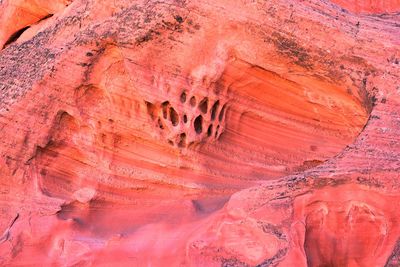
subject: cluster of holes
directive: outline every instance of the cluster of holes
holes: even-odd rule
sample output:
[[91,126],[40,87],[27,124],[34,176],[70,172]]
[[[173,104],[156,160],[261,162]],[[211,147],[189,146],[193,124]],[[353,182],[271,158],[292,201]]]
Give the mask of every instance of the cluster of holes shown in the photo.
[[202,141],[209,138],[218,139],[222,131],[221,123],[223,122],[226,110],[226,102],[223,106],[220,99],[213,101],[208,98],[210,97],[203,97],[199,102],[196,96],[189,96],[187,92],[183,91],[179,97],[179,103],[176,105],[181,108],[179,110],[174,108],[170,101],[165,101],[157,105],[146,101],[147,111],[152,120],[156,122],[156,126],[163,132],[169,144],[180,147],[181,148],[189,146],[194,143]]

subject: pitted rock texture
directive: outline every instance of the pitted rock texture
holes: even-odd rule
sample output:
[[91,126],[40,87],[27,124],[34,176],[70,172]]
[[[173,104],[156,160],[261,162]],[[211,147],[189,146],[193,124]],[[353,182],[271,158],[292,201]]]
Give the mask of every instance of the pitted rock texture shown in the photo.
[[398,266],[400,254],[399,204],[400,58],[400,27],[396,1],[376,4],[365,1],[289,0],[257,1],[238,0],[164,1],[90,0],[58,1],[2,0],[0,8],[0,265],[9,266]]
[[146,101],[147,112],[155,124],[155,127],[160,129],[160,135],[167,140],[170,145],[184,148],[193,147],[205,141],[210,142],[217,140],[224,130],[225,120],[225,114],[228,104],[226,97],[221,96],[215,92],[212,100],[209,95],[201,97],[194,95],[188,95],[187,90],[183,90],[179,97],[173,97],[174,102],[170,103],[168,100],[155,104]]

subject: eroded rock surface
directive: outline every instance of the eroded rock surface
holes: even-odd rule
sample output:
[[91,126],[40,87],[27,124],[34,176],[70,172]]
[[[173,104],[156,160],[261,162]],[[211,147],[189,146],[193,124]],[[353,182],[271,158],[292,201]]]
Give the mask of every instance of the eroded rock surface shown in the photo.
[[363,14],[374,14],[378,15],[388,13],[395,13],[400,11],[400,0],[388,0],[384,1],[380,0],[347,0],[349,1],[343,0],[331,0],[335,3],[342,7],[351,12]]
[[398,134],[400,130],[399,100],[400,32],[398,1],[375,6],[364,1],[223,1],[99,1],[89,0],[59,1],[20,1],[2,0],[0,4],[0,135],[0,232],[0,264],[7,266],[342,266],[398,266],[400,254],[400,231],[398,227],[400,151]]

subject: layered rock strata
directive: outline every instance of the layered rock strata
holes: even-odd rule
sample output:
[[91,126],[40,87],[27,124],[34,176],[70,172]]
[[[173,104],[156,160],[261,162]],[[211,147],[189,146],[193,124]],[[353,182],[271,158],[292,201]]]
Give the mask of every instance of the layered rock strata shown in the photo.
[[170,266],[397,266],[399,255],[398,203],[399,153],[400,32],[399,13],[380,15],[364,13],[394,12],[398,6],[395,1],[379,9],[356,8],[325,1],[174,1],[148,2],[119,0],[111,1],[5,1],[0,1],[0,78],[0,152],[1,212],[0,263],[9,266],[99,266],[103,265]]

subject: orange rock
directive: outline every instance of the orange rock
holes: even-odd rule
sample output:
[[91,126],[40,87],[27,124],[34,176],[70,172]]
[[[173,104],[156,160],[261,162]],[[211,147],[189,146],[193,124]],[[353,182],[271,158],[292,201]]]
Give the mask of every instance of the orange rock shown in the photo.
[[398,266],[400,254],[398,221],[399,117],[400,38],[397,13],[382,15],[355,15],[361,13],[395,12],[397,5],[393,0],[388,6],[337,2],[354,14],[326,1],[235,1],[220,0],[149,2],[119,0],[111,1],[0,1],[0,136],[0,266],[70,266],[74,265],[181,266]]
[[0,47],[5,46],[14,41],[25,31],[29,29],[29,27],[38,23],[42,20],[49,18],[56,13],[61,11],[73,1],[69,0],[58,0],[54,1],[38,0],[2,0],[0,7],[0,13],[2,14],[0,17]]

